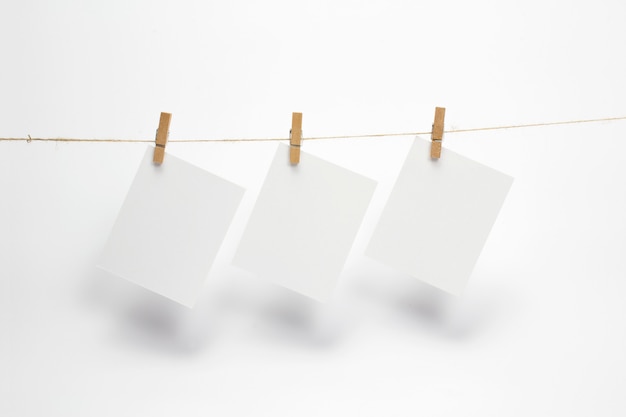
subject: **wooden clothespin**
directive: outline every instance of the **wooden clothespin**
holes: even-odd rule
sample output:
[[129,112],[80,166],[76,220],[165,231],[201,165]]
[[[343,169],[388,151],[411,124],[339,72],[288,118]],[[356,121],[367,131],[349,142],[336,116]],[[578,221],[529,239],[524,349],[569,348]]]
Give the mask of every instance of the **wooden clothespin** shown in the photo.
[[302,113],[298,113],[294,112],[292,115],[292,127],[290,133],[290,163],[293,165],[298,165],[300,158],[300,151],[302,135]]
[[159,165],[163,163],[164,156],[165,152],[165,148],[167,141],[169,132],[169,128],[171,120],[171,113],[162,112],[160,116],[159,126],[157,130],[155,142],[155,147],[153,159],[154,163]]
[[432,126],[431,141],[431,159],[439,159],[441,155],[442,143],[443,136],[444,132],[444,128],[445,108],[436,107],[435,112],[434,122]]

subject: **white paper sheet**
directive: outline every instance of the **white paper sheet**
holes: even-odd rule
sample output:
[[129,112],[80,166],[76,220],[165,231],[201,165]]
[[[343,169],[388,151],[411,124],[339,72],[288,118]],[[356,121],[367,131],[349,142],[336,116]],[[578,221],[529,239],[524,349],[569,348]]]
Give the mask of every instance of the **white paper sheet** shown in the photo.
[[299,165],[293,166],[289,164],[289,147],[281,144],[278,148],[232,263],[262,277],[319,301],[325,301],[329,299],[335,286],[376,186],[374,181],[302,151]]
[[240,187],[171,155],[167,154],[163,165],[157,166],[152,163],[153,147],[148,148],[115,223],[98,265],[102,269],[124,278],[189,307],[193,306],[245,191]]
[[366,250],[366,255],[398,270],[404,272],[452,294],[459,295],[464,288],[513,181],[512,177],[506,175],[464,157],[447,149],[442,150],[441,159],[435,161],[430,159],[430,142],[417,137],[408,154],[392,192]]

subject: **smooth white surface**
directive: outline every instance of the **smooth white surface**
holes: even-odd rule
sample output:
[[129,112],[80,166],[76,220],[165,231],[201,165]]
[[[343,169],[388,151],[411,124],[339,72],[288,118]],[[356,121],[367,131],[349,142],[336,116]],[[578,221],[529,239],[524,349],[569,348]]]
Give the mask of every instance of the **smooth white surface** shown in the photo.
[[377,185],[374,181],[302,151],[299,165],[290,165],[289,160],[289,145],[279,144],[270,168],[234,258],[233,264],[295,291],[319,301],[326,301],[331,297],[371,199]]
[[193,307],[243,195],[244,190],[240,187],[171,155],[166,155],[163,164],[157,166],[152,161],[154,147],[148,146],[125,200],[97,265],[104,270],[124,278],[189,307]]
[[430,142],[416,137],[412,145],[366,250],[366,254],[372,258],[454,295],[461,295],[513,181],[511,177],[443,148],[441,158],[434,162],[430,157]]
[[146,144],[0,143],[0,416],[364,416],[623,416],[626,412],[626,257],[626,163],[626,122],[444,135],[445,147],[516,178],[462,297],[451,297],[361,255],[410,146],[412,137],[304,142],[303,150],[376,180],[378,185],[333,300],[322,305],[229,265],[260,188],[276,145],[268,143],[176,144],[175,138],[288,137],[292,111],[303,111],[305,135],[430,131],[436,106],[446,106],[446,127],[452,129],[626,115],[626,55],[624,51],[626,4],[623,0],[588,2],[565,0],[474,1],[344,0],[286,1],[25,0],[1,2],[0,135],[153,139],[161,110],[174,113],[167,151],[247,189],[196,306],[190,310],[121,279],[112,278],[94,267],[137,169]]

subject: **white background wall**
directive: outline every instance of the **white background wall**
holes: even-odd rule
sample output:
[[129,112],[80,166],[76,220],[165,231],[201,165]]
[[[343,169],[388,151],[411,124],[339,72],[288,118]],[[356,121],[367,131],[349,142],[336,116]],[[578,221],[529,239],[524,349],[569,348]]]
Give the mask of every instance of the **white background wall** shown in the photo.
[[[626,307],[626,192],[626,122],[596,124],[447,135],[443,145],[517,178],[462,299],[450,297],[361,256],[411,138],[304,142],[304,149],[374,178],[380,185],[332,303],[320,305],[228,265],[275,147],[274,143],[169,144],[168,151],[249,188],[196,309],[189,310],[94,268],[146,144],[0,143],[0,416],[342,415],[376,416],[415,415],[585,415],[622,416],[626,411]],[[153,139],[160,111],[173,112],[170,139],[287,136],[292,111],[303,111],[305,136],[430,130],[435,106],[446,106],[448,129],[626,115],[626,60],[624,52],[626,4],[622,1],[328,1],[80,1],[3,1],[0,7],[0,137],[75,137]]]

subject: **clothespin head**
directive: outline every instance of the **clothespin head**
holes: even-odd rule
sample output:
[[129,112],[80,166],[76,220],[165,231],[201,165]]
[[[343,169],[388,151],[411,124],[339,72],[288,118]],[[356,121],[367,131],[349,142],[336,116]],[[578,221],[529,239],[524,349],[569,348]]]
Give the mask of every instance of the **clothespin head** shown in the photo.
[[171,113],[161,112],[159,124],[156,135],[155,143],[155,147],[153,159],[154,163],[159,165],[163,163],[164,156],[165,152],[165,148],[167,141],[169,132],[169,128],[171,120]]
[[300,151],[302,135],[302,113],[298,113],[294,112],[292,115],[292,127],[290,133],[290,163],[293,165],[298,165],[300,158]]
[[439,159],[441,155],[442,142],[444,131],[445,108],[440,107],[436,107],[435,112],[434,122],[432,126],[431,141],[431,159]]

